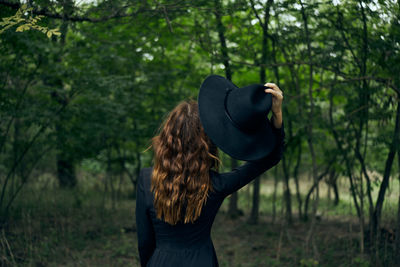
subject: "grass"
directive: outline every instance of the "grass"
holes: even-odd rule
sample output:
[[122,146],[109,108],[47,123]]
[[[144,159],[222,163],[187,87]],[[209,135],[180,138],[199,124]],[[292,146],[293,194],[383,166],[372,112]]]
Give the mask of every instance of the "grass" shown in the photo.
[[[344,177],[338,181],[340,200],[338,206],[333,206],[333,193],[331,193],[331,199],[329,198],[328,187],[325,183],[321,182],[320,187],[319,213],[326,219],[332,219],[340,217],[357,216],[353,201],[348,180]],[[383,216],[387,222],[393,221],[397,215],[398,201],[400,190],[399,180],[391,178],[390,185],[385,194],[385,201],[383,207],[383,213],[387,216]],[[274,182],[272,177],[268,177],[268,172],[262,181],[261,190],[260,212],[266,214],[272,214],[273,208],[273,194]],[[250,210],[252,203],[252,186],[247,186],[240,190],[239,199],[239,208],[243,210]],[[304,205],[306,195],[313,182],[306,177],[300,177],[300,187],[301,197]],[[283,197],[282,199],[283,189],[283,183],[278,181],[277,190],[277,196],[275,204],[277,214],[282,213]],[[296,214],[298,210],[294,181],[291,178],[290,182],[292,206],[293,213]],[[379,188],[373,185],[372,196],[374,204],[377,198]],[[364,209],[365,215],[368,215],[368,204],[365,196]],[[225,202],[221,209],[227,210],[228,204]],[[311,213],[311,200],[309,210]]]
[[[0,234],[0,261],[2,266],[139,266],[138,261],[137,245],[134,221],[135,200],[131,198],[128,191],[122,191],[120,198],[113,203],[108,193],[104,193],[99,185],[71,190],[62,190],[46,182],[46,187],[36,183],[28,185],[14,204],[7,224]],[[253,225],[247,223],[248,213],[251,207],[250,188],[246,187],[239,193],[239,207],[246,215],[232,221],[226,214],[228,201],[224,202],[214,224],[212,235],[220,266],[239,266],[243,267],[264,266],[372,266],[368,254],[359,254],[359,229],[346,185],[341,183],[341,201],[338,207],[333,207],[322,184],[321,193],[320,210],[322,214],[321,219],[316,225],[314,243],[307,244],[306,237],[310,227],[308,223],[296,220],[291,227],[282,222],[282,188],[280,184],[276,203],[277,219],[272,222],[272,196],[273,180],[265,179],[262,183],[259,224]],[[397,207],[396,197],[388,196],[383,212],[384,224],[391,228]],[[387,242],[382,245],[381,262],[386,266],[395,266],[392,260],[392,243]],[[306,180],[301,183],[303,193],[309,185]],[[393,190],[399,186],[393,186],[391,194],[398,197],[399,191]]]

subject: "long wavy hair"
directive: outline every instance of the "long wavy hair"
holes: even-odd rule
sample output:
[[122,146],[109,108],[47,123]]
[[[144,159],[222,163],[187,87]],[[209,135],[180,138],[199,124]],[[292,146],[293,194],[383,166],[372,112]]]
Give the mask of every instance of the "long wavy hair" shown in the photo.
[[160,128],[159,134],[152,139],[152,144],[154,151],[154,163],[151,182],[151,189],[154,194],[154,205],[157,217],[172,225],[174,225],[181,221],[185,223],[194,222],[200,215],[202,208],[206,201],[209,191],[213,190],[211,180],[209,176],[209,170],[212,168],[218,169],[220,161],[218,157],[218,150],[206,134],[203,129],[199,116],[198,106],[196,101],[190,100],[179,103],[169,114],[163,123]]

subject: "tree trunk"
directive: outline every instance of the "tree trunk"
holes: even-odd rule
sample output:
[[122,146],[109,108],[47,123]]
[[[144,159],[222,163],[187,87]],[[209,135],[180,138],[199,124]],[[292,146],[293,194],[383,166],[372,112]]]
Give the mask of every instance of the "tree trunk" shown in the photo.
[[231,194],[229,202],[228,212],[228,216],[233,219],[239,218],[238,217],[243,215],[243,213],[238,207],[238,194],[239,193],[235,192]]
[[132,181],[134,188],[134,192],[136,192],[137,183],[139,178],[140,173],[142,166],[142,164],[140,152],[136,152],[137,165],[136,166],[135,170],[136,180],[132,180]]
[[285,210],[285,214],[286,220],[289,225],[293,223],[292,216],[291,196],[289,184],[289,175],[288,171],[286,167],[287,166],[286,161],[286,157],[284,154],[283,157],[282,161],[283,161],[282,167],[284,180],[284,193],[283,191],[284,196],[285,206],[286,206]]
[[57,162],[56,160],[57,168],[57,176],[59,183],[60,187],[64,188],[68,188],[74,187],[77,183],[73,158],[68,150],[68,148],[64,147],[67,142],[66,138],[68,138],[65,130],[62,124],[63,121],[65,120],[63,114],[59,114],[59,121],[56,122],[57,146],[57,156],[56,154]]
[[346,168],[346,172],[349,179],[350,185],[350,189],[353,200],[357,212],[358,218],[360,215],[360,207],[358,203],[356,190],[354,186],[352,168],[351,163],[348,156],[347,155],[347,151],[343,148],[341,140],[340,140],[338,132],[335,130],[334,125],[332,111],[333,113],[333,93],[334,91],[332,87],[329,94],[329,122],[330,130],[332,133],[337,147],[343,157],[344,163]]
[[[399,185],[399,189],[398,206],[397,223],[396,228],[396,232],[395,239],[396,237],[395,244],[395,262],[400,262],[400,172],[398,176]],[[398,168],[400,171],[400,147],[398,147],[397,154],[398,164]]]
[[[64,128],[64,118],[63,114],[59,114],[59,119],[56,123],[57,143],[58,152],[57,155],[57,173],[60,187],[74,187],[77,183],[73,158],[70,154],[71,152],[67,151],[64,146],[68,143],[66,140],[67,136],[66,132]],[[60,37],[60,41],[61,51],[65,44],[66,35],[68,30],[68,21],[64,18],[60,28],[61,35]],[[67,0],[62,2],[63,12],[64,16],[67,17],[72,14],[74,5],[71,0]],[[51,93],[52,98],[56,100],[61,106],[65,106],[68,104],[68,100],[63,96],[60,95],[56,90]],[[56,88],[63,90],[63,83],[62,79],[58,78],[50,78],[50,84]],[[60,64],[62,63],[62,53],[59,53],[56,57],[56,62]]]
[[[285,212],[286,221],[289,225],[292,224],[292,210],[291,195],[289,183],[290,177],[290,165],[287,161],[291,162],[290,157],[288,161],[285,153],[282,160],[282,166],[284,177],[284,198],[286,207]],[[300,162],[301,155],[298,153],[296,164],[293,169],[293,174],[295,179],[296,187],[296,191],[300,217],[301,215],[301,209],[302,205],[301,201],[301,197],[299,194],[299,186],[297,172],[298,174],[298,169]],[[275,40],[272,37],[273,49],[272,57],[275,66],[273,67],[278,86],[280,86],[280,79],[276,58]],[[289,133],[289,140],[293,139],[292,129],[292,125],[291,121],[290,116],[287,116],[287,122],[286,126]],[[284,113],[288,114],[287,109],[284,105],[283,109]],[[299,148],[299,153],[301,153],[301,145]]]
[[[367,107],[366,109],[360,109],[359,125],[356,131],[356,139],[355,154],[361,165],[359,198],[360,200],[360,252],[364,254],[364,232],[365,226],[364,203],[364,197],[365,197],[363,180],[365,177],[367,184],[367,195],[369,206],[369,217],[371,222],[372,220],[374,209],[371,192],[371,185],[370,178],[367,171],[367,167],[364,159],[366,155],[367,149],[368,131],[369,111]],[[368,37],[367,20],[363,6],[360,1],[360,6],[361,16],[363,24],[362,45],[361,62],[359,66],[360,70],[360,76],[364,78],[367,74],[368,46]],[[360,106],[369,106],[370,92],[367,80],[363,79],[361,82],[360,90],[358,90],[359,100]],[[361,141],[364,124],[365,126],[365,138],[363,155],[361,152]],[[370,233],[374,233],[373,229]]]
[[59,182],[60,187],[67,188],[69,188],[74,187],[77,183],[77,181],[75,173],[75,168],[73,163],[71,159],[66,155],[60,152],[57,156],[57,174]]
[[[219,37],[221,49],[222,61],[225,68],[225,75],[228,80],[232,82],[232,72],[230,64],[230,60],[226,43],[225,34],[225,28],[222,23],[222,19],[221,15],[222,11],[222,5],[220,0],[214,0],[215,10],[214,14],[216,19],[218,35]],[[238,196],[236,191],[231,195],[229,204],[228,215],[232,218],[236,218],[244,213],[238,209]],[[237,160],[232,158],[231,159],[231,165],[232,169],[238,166]]]
[[221,0],[214,0],[215,7],[215,11],[214,13],[216,18],[218,35],[219,37],[221,48],[221,52],[223,64],[225,68],[225,72],[226,78],[230,81],[232,81],[232,73],[230,65],[230,60],[226,43],[225,32],[225,28],[223,24],[222,23],[222,15],[221,17],[222,9],[222,5],[220,1]]
[[389,184],[389,180],[392,167],[397,148],[399,144],[400,128],[400,100],[397,104],[397,110],[396,114],[395,127],[389,152],[386,160],[384,174],[382,182],[379,189],[378,198],[375,207],[372,219],[372,226],[373,236],[376,237],[380,224],[381,214],[386,190]]
[[[235,192],[231,194],[229,202],[228,212],[228,216],[233,219],[243,215],[243,211],[241,211],[238,207],[238,194],[239,193]],[[231,168],[233,169],[237,167],[238,165],[238,163],[236,159],[231,158]]]
[[[267,40],[268,42],[268,28],[270,13],[269,14],[270,8],[273,2],[272,0],[268,0],[264,12],[264,21],[262,21],[254,7],[253,1],[251,1],[254,13],[259,20],[261,26],[263,31],[262,46],[259,74],[260,79],[260,83],[264,84],[266,81],[266,73],[265,64],[267,63],[268,45]],[[256,224],[258,223],[259,211],[260,189],[260,177],[257,177],[253,184],[253,201],[251,213],[249,220],[249,223]]]
[[250,213],[249,221],[247,221],[251,224],[256,224],[258,223],[259,211],[260,192],[260,177],[258,177],[254,180],[253,185],[253,193],[251,215]]
[[[310,203],[311,196],[314,191],[318,185],[314,183],[310,189],[309,190],[307,194],[305,199],[304,210],[304,220],[307,221],[308,219],[309,201]],[[321,180],[322,179],[323,176],[321,176]],[[320,180],[318,180],[318,184],[319,182]]]
[[[296,192],[296,196],[298,204],[298,211],[299,219],[303,218],[302,205],[302,200],[300,192],[298,173],[299,167],[301,162],[302,144],[301,136],[298,136],[297,148],[298,152],[297,156],[296,163],[293,170],[293,177],[295,182]],[[300,90],[298,73],[293,66],[294,65],[288,64],[292,84],[290,88],[294,89],[294,93],[299,96],[301,95],[301,90]],[[289,55],[286,50],[284,46],[280,44],[278,39],[272,36],[273,52],[273,56],[275,73],[277,73],[277,64],[275,48],[276,44],[279,46],[283,54],[283,56],[286,62],[290,62]],[[289,140],[294,138],[292,131],[292,123],[291,118],[287,112],[288,115],[286,119],[287,123],[287,128],[289,135]],[[303,103],[301,98],[297,96],[297,102],[298,114],[303,114],[303,110],[302,107]],[[290,178],[290,168],[289,164],[286,164],[286,160],[285,155],[282,161],[284,170],[286,170],[288,174],[287,177]],[[287,186],[288,192],[286,192],[286,203],[291,203],[289,183],[287,181]],[[287,207],[286,212],[290,211],[290,214],[285,217],[292,217],[291,208]],[[284,112],[288,109],[284,107]],[[278,78],[278,74],[274,75]],[[291,160],[288,161],[291,162]]]
[[278,168],[276,167],[274,167],[274,187],[272,203],[273,206],[272,207],[273,214],[272,217],[272,223],[274,223],[276,218],[276,199],[277,195],[278,181]]
[[333,189],[334,195],[334,206],[337,206],[339,203],[340,198],[339,197],[339,193],[337,183],[337,175],[332,176],[334,177],[330,177],[329,186]]
[[311,241],[315,257],[318,258],[319,253],[314,241],[314,233],[316,221],[316,216],[319,200],[319,184],[317,172],[317,167],[316,158],[313,141],[313,128],[314,110],[313,87],[313,62],[311,47],[311,42],[310,35],[308,27],[308,17],[306,14],[305,8],[301,0],[300,2],[302,18],[303,18],[304,27],[306,43],[307,47],[307,53],[308,59],[311,63],[309,65],[309,82],[308,93],[310,110],[308,113],[308,123],[306,127],[307,141],[310,152],[312,164],[312,175],[314,183],[316,187],[316,191],[315,198],[313,204],[313,214],[311,224],[306,239],[306,247],[308,247]]
[[[20,146],[20,138],[21,130],[20,132],[21,126],[20,120],[19,118],[15,118],[14,127],[13,149],[13,163],[17,162],[18,157],[21,151]],[[23,161],[22,161],[16,169],[11,178],[11,185],[9,191],[11,197],[14,193],[18,176],[22,178],[23,174],[21,170],[24,170]]]

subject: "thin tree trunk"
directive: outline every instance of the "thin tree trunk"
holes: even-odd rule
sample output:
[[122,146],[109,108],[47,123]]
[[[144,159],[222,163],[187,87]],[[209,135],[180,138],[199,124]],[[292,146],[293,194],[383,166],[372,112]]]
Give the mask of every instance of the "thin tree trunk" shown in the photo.
[[[311,156],[312,166],[312,175],[314,183],[316,187],[316,192],[314,201],[313,206],[313,214],[310,228],[306,238],[306,246],[308,247],[310,240],[313,246],[314,255],[318,258],[319,254],[314,242],[314,235],[316,220],[316,216],[319,200],[319,183],[317,175],[316,157],[313,142],[313,126],[314,110],[313,87],[313,64],[311,63],[309,65],[309,80],[308,95],[310,104],[310,110],[308,114],[308,123],[306,128],[307,134],[307,141]],[[301,12],[304,24],[305,37],[307,46],[307,54],[309,61],[312,62],[312,58],[311,43],[310,35],[308,27],[308,18],[306,14],[303,2],[300,0]]]
[[[238,207],[238,194],[239,193],[235,192],[231,194],[229,202],[228,211],[228,216],[233,219],[234,219],[242,215],[243,215],[243,213]],[[231,168],[233,169],[237,167],[238,165],[237,160],[232,158],[231,159]]]
[[[296,137],[300,139],[297,141],[298,151],[297,159],[295,167],[293,171],[293,176],[295,181],[296,187],[296,195],[298,203],[299,215],[299,219],[304,217],[302,198],[301,197],[299,183],[298,172],[301,161],[302,151],[302,140],[301,135]],[[296,97],[297,102],[298,114],[304,114],[303,109],[303,101],[301,96],[302,94],[300,87],[299,76],[298,72],[300,67],[296,69],[293,64],[288,64],[291,80],[291,84],[292,84],[291,88],[294,88],[294,93],[299,97]],[[284,44],[279,44],[279,39],[272,37],[273,44],[277,43],[281,50],[284,58],[287,63],[291,62],[290,56],[285,48]],[[287,117],[288,123],[289,139],[293,138],[291,131],[291,125],[290,116]],[[280,30],[279,22],[277,20],[278,28]],[[278,62],[274,61],[275,65]]]
[[[59,183],[60,187],[74,187],[77,183],[76,175],[75,173],[74,158],[69,151],[63,146],[68,143],[66,139],[68,138],[64,126],[64,118],[63,114],[60,114],[59,119],[56,123],[57,146],[57,171]],[[68,31],[68,20],[63,19],[60,29],[61,34],[60,39],[60,49],[62,50],[65,45],[66,35]],[[71,0],[67,0],[62,2],[63,14],[65,19],[66,18],[73,13],[73,3]],[[68,100],[64,97],[60,95],[57,91],[52,91],[51,96],[62,106],[68,105]],[[56,78],[51,80],[51,86],[61,89],[64,87],[62,79]],[[56,57],[55,61],[59,64],[63,63],[62,62],[62,53],[59,53]]]
[[272,223],[274,223],[276,218],[276,200],[277,196],[278,180],[278,168],[276,167],[274,167],[274,187],[272,203],[272,213],[273,211],[272,219]]
[[[397,221],[396,230],[395,234],[396,232],[395,239],[396,237],[395,244],[395,262],[400,262],[400,171],[399,173],[398,178],[399,184],[399,188],[398,207]],[[398,169],[400,170],[400,147],[398,147],[397,153],[398,165]]]
[[[347,151],[343,148],[342,143],[339,137],[339,135],[335,128],[333,120],[333,95],[334,89],[332,88],[330,89],[329,98],[329,125],[337,147],[341,155],[343,155],[343,158],[346,169],[346,172],[349,179],[350,185],[350,190],[352,194],[353,201],[357,212],[358,218],[360,215],[360,207],[358,203],[356,190],[354,186],[352,168],[351,163],[347,155]],[[336,81],[336,74],[334,80]]]
[[228,216],[233,219],[234,219],[244,214],[239,210],[238,205],[238,194],[239,193],[235,192],[231,194],[229,202],[228,212]]
[[384,173],[382,183],[381,183],[376,203],[372,220],[372,227],[373,235],[376,236],[380,225],[381,214],[386,190],[388,186],[392,166],[396,152],[396,150],[399,144],[400,128],[400,100],[397,103],[397,110],[396,114],[395,127],[389,152],[386,160]]
[[333,190],[334,195],[334,199],[333,202],[334,206],[337,206],[339,203],[339,193],[337,184],[337,180],[338,174],[334,171],[336,170],[332,170],[329,175],[328,184],[329,188]]
[[73,160],[67,155],[61,152],[57,156],[57,174],[59,182],[59,185],[64,188],[69,188],[74,187],[77,183],[77,181],[75,171],[75,167],[73,163]]
[[338,187],[337,184],[337,180],[336,180],[334,181],[333,181],[331,185],[333,189],[334,193],[334,206],[337,206],[338,205],[340,200],[339,195]]
[[288,164],[286,164],[286,158],[284,154],[282,159],[283,163],[282,166],[284,181],[284,190],[283,195],[284,193],[285,207],[286,205],[285,212],[285,216],[288,224],[291,225],[293,221],[292,218],[292,217],[291,196],[289,184],[289,174],[287,168],[284,167]]
[[293,176],[295,182],[296,192],[296,196],[298,204],[298,217],[300,220],[303,216],[302,209],[302,200],[300,192],[299,180],[298,176],[298,172],[301,160],[302,147],[300,143],[298,146],[298,155],[295,166]]
[[[370,178],[367,171],[367,167],[364,160],[366,153],[367,149],[368,127],[369,116],[369,112],[368,108],[361,110],[359,121],[359,128],[357,132],[355,152],[356,156],[359,161],[361,165],[360,182],[360,191],[359,189],[360,200],[360,253],[364,253],[364,235],[365,229],[364,202],[364,190],[363,177],[365,177],[367,184],[367,197],[369,205],[369,214],[370,222],[373,215],[373,204],[371,192],[371,187]],[[360,0],[359,1],[363,25],[361,62],[360,71],[360,76],[365,77],[367,74],[368,46],[368,38],[367,19],[365,13],[364,8]],[[363,79],[361,85],[362,90],[359,90],[360,106],[364,106],[368,107],[369,105],[370,94],[368,85],[367,80]],[[361,152],[360,144],[361,142],[361,136],[365,124],[365,132],[364,151],[362,156]],[[369,231],[372,233],[374,231]]]
[[142,166],[142,164],[140,152],[136,152],[136,156],[137,162],[135,170],[136,178],[135,180],[131,179],[132,182],[134,187],[134,192],[136,192],[136,188],[138,180]]
[[363,183],[362,172],[361,170],[360,177],[360,191],[359,189],[360,195],[360,236],[360,241],[359,239],[360,245],[360,253],[363,254],[364,252],[364,237],[365,225],[364,206],[364,192]]
[[[21,190],[28,180],[28,179],[32,172],[35,168],[38,163],[42,158],[51,148],[51,146],[47,147],[49,148],[43,150],[42,154],[37,155],[29,168],[23,173],[21,171],[21,182],[10,197],[7,204],[6,203],[3,219],[6,219],[8,216],[8,214],[13,202]],[[0,220],[0,227],[2,223],[2,220]]]
[[[266,73],[265,64],[267,60],[268,48],[268,28],[270,13],[270,8],[273,2],[272,0],[268,0],[264,12],[264,17],[262,21],[254,7],[254,3],[251,0],[252,7],[255,14],[259,21],[263,31],[261,58],[259,71],[260,83],[263,84],[266,82]],[[259,211],[260,189],[260,177],[257,177],[253,184],[253,201],[251,213],[249,220],[250,223],[254,224],[258,223]]]
[[[225,32],[225,28],[222,22],[222,3],[218,0],[214,0],[215,10],[214,14],[216,19],[218,35],[219,36],[221,53],[222,57],[222,61],[225,68],[225,75],[228,80],[232,82],[232,72],[230,64],[230,58],[228,53],[228,49],[226,43]],[[238,209],[238,199],[237,192],[235,192],[231,195],[229,204],[228,215],[232,218],[236,218],[243,213]],[[238,164],[236,159],[231,158],[231,167],[234,168],[238,166]]]
[[[36,141],[53,122],[53,120],[49,120],[46,124],[42,125],[25,147],[23,149],[21,153],[13,164],[5,177],[4,181],[1,187],[0,202],[0,210],[2,209],[4,202],[5,192],[7,188],[8,183],[10,179],[16,170],[19,164],[20,164]],[[55,118],[63,111],[66,106],[62,106],[51,118]]]
[[[13,162],[15,163],[17,160],[21,149],[20,148],[20,131],[21,125],[20,120],[19,118],[15,118],[14,127],[13,149]],[[19,171],[25,168],[21,165],[23,165],[23,161],[22,160],[18,167],[16,170],[13,174],[11,178],[11,185],[9,190],[9,194],[10,198],[14,193],[17,177],[22,177],[22,171]]]
[[[293,223],[292,214],[292,205],[290,187],[289,183],[290,177],[290,163],[291,161],[284,153],[282,161],[282,166],[284,177],[284,197],[286,209],[285,210],[286,215],[285,215],[287,222],[289,225]],[[272,57],[274,64],[275,64],[273,68],[276,80],[277,85],[280,86],[280,78],[279,71],[276,58],[276,48],[275,39],[271,37],[272,43]],[[299,190],[298,179],[297,174],[300,161],[300,155],[298,155],[296,163],[293,170],[295,178],[297,193],[296,191],[299,202],[299,212],[301,215],[301,197],[299,197]],[[293,139],[292,125],[291,121],[290,116],[287,116],[287,123],[289,135],[289,140]],[[284,106],[284,113],[288,114],[286,106]],[[261,62],[264,64],[267,62]]]
[[314,190],[318,188],[319,184],[319,183],[329,172],[331,167],[335,161],[336,159],[336,157],[335,156],[328,164],[328,165],[323,173],[319,175],[317,179],[317,183],[314,183],[307,194],[305,201],[304,210],[304,219],[305,221],[308,220],[308,212],[309,202],[311,198],[311,196]]
[[248,222],[251,224],[256,224],[258,223],[259,213],[260,192],[260,177],[258,177],[254,180],[253,185],[253,190],[252,207],[250,216]]
[[230,65],[230,58],[228,53],[228,49],[226,43],[225,32],[225,28],[223,24],[222,23],[222,14],[221,16],[222,10],[222,5],[220,1],[221,0],[214,0],[215,7],[215,11],[214,13],[216,18],[218,35],[219,36],[221,53],[222,57],[222,61],[225,68],[225,72],[226,78],[230,81],[232,81],[232,73]]
[[[3,153],[2,152],[5,147],[6,141],[13,123],[16,118],[16,114],[17,114],[24,100],[24,96],[25,96],[30,85],[34,80],[33,78],[36,74],[40,64],[40,62],[36,62],[36,68],[33,72],[31,76],[26,82],[24,86],[22,86],[22,91],[19,96],[16,104],[11,117],[7,123],[6,130],[0,136],[0,153]],[[16,57],[15,62],[17,61],[18,57]]]
[[112,146],[110,145],[107,149],[107,161],[106,180],[106,189],[110,188],[111,196],[111,206],[112,210],[115,210],[115,191],[113,178],[114,178],[112,170]]
[[358,146],[356,144],[356,148],[355,151],[356,157],[359,161],[361,165],[361,167],[362,173],[359,175],[363,175],[359,178],[362,180],[363,179],[362,176],[364,176],[366,180],[367,184],[367,190],[366,190],[369,207],[369,214],[370,218],[372,218],[374,207],[372,197],[371,180],[368,174],[367,169],[364,158],[366,158],[365,157],[361,155],[360,151]]

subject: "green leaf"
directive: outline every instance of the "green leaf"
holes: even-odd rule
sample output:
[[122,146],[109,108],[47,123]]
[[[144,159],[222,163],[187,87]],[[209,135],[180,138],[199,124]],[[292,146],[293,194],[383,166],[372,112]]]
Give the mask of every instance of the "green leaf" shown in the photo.
[[52,34],[52,32],[50,31],[47,32],[47,37],[50,38],[51,38]]
[[23,25],[19,26],[16,30],[16,32],[23,32],[24,30],[24,26],[26,25]]
[[6,26],[3,28],[3,32],[4,31],[8,29],[14,25],[12,24],[10,24]]

